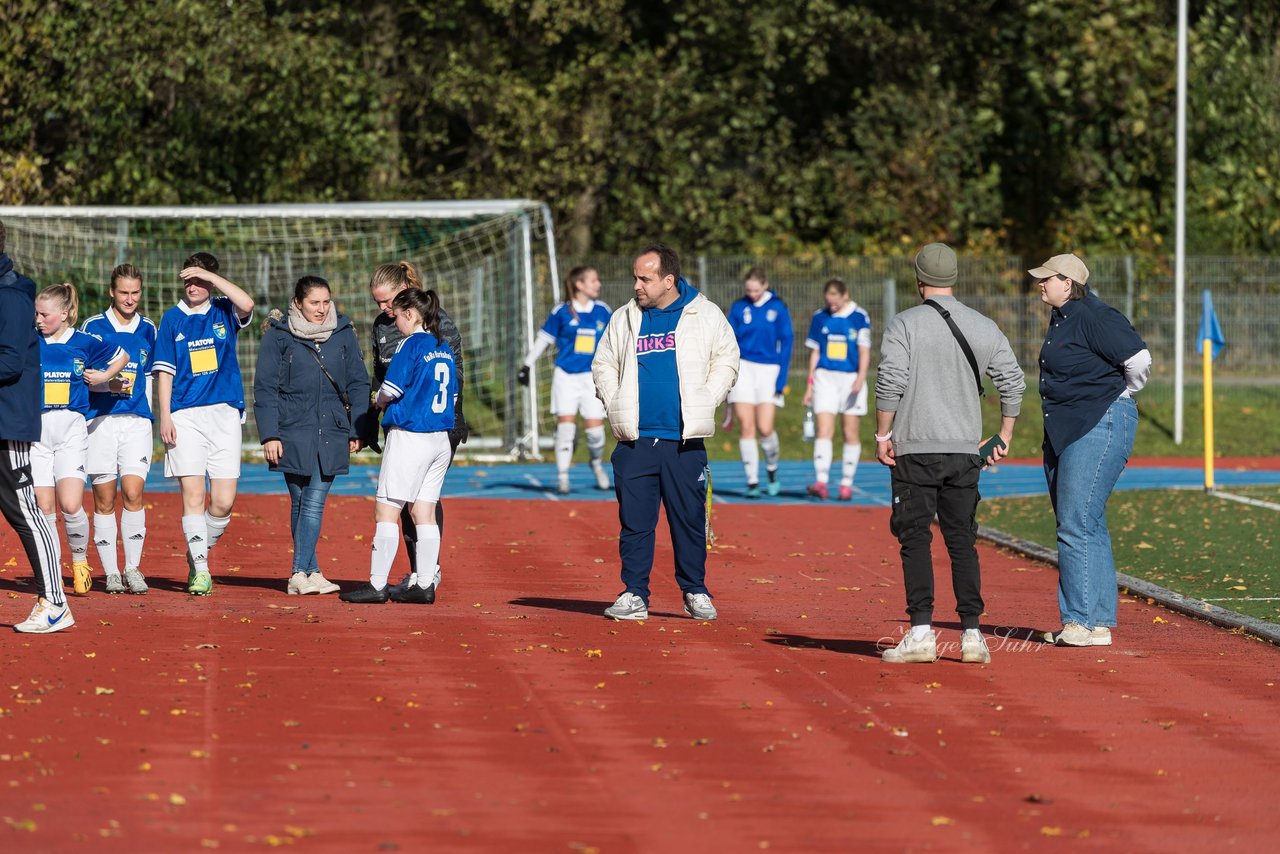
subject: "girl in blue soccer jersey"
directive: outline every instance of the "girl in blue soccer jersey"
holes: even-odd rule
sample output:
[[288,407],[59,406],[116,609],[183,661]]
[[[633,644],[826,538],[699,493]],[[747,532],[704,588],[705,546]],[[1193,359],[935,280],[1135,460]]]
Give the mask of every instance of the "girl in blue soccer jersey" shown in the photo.
[[[381,424],[387,431],[375,502],[375,535],[373,541],[369,583],[340,595],[343,601],[357,603],[403,602],[433,604],[440,581],[439,557],[441,542],[434,510],[452,454],[448,433],[453,428],[455,400],[459,388],[453,353],[439,333],[439,302],[434,290],[407,289],[397,294],[392,303],[398,330],[405,336],[392,360],[374,404],[385,411]],[[399,543],[398,519],[409,504],[416,529],[416,582],[389,591],[387,582]]]
[[843,465],[838,497],[844,501],[851,500],[853,483],[861,450],[859,435],[860,418],[867,413],[867,393],[866,378],[869,365],[871,334],[869,314],[850,299],[846,285],[841,279],[831,279],[824,287],[825,308],[814,314],[805,343],[811,351],[809,367],[808,387],[803,401],[805,406],[812,406],[816,417],[816,435],[814,443],[815,482],[807,488],[809,494],[823,500],[829,497],[828,483],[833,453],[833,441],[836,414],[843,415]]
[[[81,330],[123,348],[129,357],[121,376],[109,384],[90,388],[88,475],[92,483],[95,508],[92,537],[104,570],[106,592],[144,594],[149,590],[139,566],[146,534],[143,492],[153,453],[150,366],[155,349],[157,332],[154,322],[139,313],[142,291],[142,273],[132,264],[119,264],[112,272],[110,290],[111,304],[102,312],[84,321]],[[123,542],[125,568],[122,578],[117,558],[117,533]],[[118,480],[124,504],[118,526],[115,517]]]
[[794,333],[788,309],[781,299],[769,289],[766,273],[761,267],[749,269],[744,280],[744,295],[731,306],[728,317],[739,346],[741,358],[737,382],[729,394],[728,401],[741,427],[740,449],[747,481],[746,498],[759,498],[759,450],[764,449],[769,495],[778,495],[782,486],[777,477],[781,447],[774,429],[775,407],[780,405],[787,378],[794,338]]
[[565,301],[554,308],[541,329],[517,376],[519,382],[527,387],[533,366],[546,349],[554,344],[557,349],[551,391],[551,411],[557,418],[554,449],[558,475],[558,491],[562,494],[570,493],[569,474],[576,438],[576,414],[582,415],[591,467],[599,490],[610,489],[609,479],[604,470],[602,458],[605,441],[603,406],[596,396],[591,374],[591,363],[603,331],[611,316],[610,307],[598,300],[601,284],[597,271],[589,267],[577,267],[570,271],[565,282]]
[[[182,526],[188,552],[188,593],[205,596],[213,591],[208,556],[229,525],[239,475],[245,395],[236,352],[238,332],[250,323],[254,302],[243,289],[218,274],[219,262],[210,253],[198,252],[185,261],[179,275],[184,284],[184,298],[162,316],[152,363],[161,438],[166,447],[165,476],[178,479],[182,498]],[[205,476],[211,482],[206,510]],[[214,298],[214,288],[223,294]]]
[[111,382],[125,367],[129,355],[117,345],[73,328],[78,314],[78,295],[73,285],[62,284],[45,287],[35,298],[36,323],[40,332],[41,366],[43,378],[43,405],[41,438],[31,449],[32,478],[38,507],[55,530],[57,508],[61,509],[72,560],[73,592],[86,595],[91,588],[91,572],[88,562],[89,523],[83,507],[88,447],[86,417],[90,412],[90,386]]

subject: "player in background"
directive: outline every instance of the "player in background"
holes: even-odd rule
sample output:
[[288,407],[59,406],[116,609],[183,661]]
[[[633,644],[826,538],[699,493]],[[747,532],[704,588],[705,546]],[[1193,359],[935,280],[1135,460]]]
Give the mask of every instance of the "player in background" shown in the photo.
[[[390,364],[404,336],[397,327],[392,306],[393,299],[404,289],[422,289],[421,275],[410,261],[404,260],[397,263],[385,263],[376,268],[370,280],[370,292],[381,311],[371,326],[371,351],[373,355],[373,394],[380,388]],[[454,410],[454,424],[449,433],[451,454],[455,453],[458,445],[466,442],[469,431],[463,412],[462,402],[465,380],[463,342],[457,326],[444,310],[440,308],[438,326],[441,336],[448,344],[453,354],[458,385],[458,398]],[[407,505],[400,520],[411,571],[397,584],[392,586],[392,592],[401,591],[417,584],[416,543],[416,526]],[[378,409],[372,405],[364,420],[364,444],[378,451]],[[442,532],[444,525],[444,502],[436,501],[436,525]]]
[[838,497],[843,501],[851,500],[853,483],[861,451],[859,435],[860,418],[867,413],[867,389],[866,380],[870,359],[871,325],[868,313],[851,300],[845,283],[838,278],[829,280],[824,287],[825,308],[815,312],[804,344],[810,349],[808,386],[803,403],[814,408],[816,427],[814,450],[815,482],[807,488],[808,494],[824,500],[829,497],[828,480],[833,457],[833,440],[836,414],[843,415],[843,465]]
[[518,383],[528,387],[532,368],[538,359],[553,343],[557,349],[551,389],[551,411],[557,418],[554,448],[558,477],[558,493],[570,493],[569,473],[576,442],[576,415],[581,413],[590,460],[598,490],[609,490],[610,483],[601,461],[605,444],[604,408],[596,396],[591,374],[591,364],[601,336],[611,316],[611,309],[598,299],[602,284],[597,271],[589,267],[578,267],[571,270],[565,280],[565,301],[553,308],[538,334],[517,375]]
[[[107,593],[145,594],[148,589],[140,564],[146,533],[146,516],[142,497],[153,453],[150,367],[156,344],[157,331],[153,322],[140,313],[143,274],[132,264],[120,264],[112,272],[109,292],[112,303],[102,312],[87,319],[80,329],[122,349],[129,355],[121,376],[107,384],[90,388],[88,436],[89,453],[87,470],[92,484],[95,512],[93,523],[94,544],[103,568]],[[118,532],[123,541],[124,571],[122,578],[118,562],[116,545]],[[124,501],[118,526],[116,518],[117,481]]]
[[43,403],[41,439],[31,447],[32,473],[37,503],[52,529],[56,531],[56,509],[61,509],[72,562],[73,592],[85,596],[91,588],[91,572],[88,561],[89,522],[83,508],[88,448],[87,418],[90,412],[90,386],[108,383],[120,374],[128,360],[128,354],[119,346],[75,329],[78,312],[78,296],[74,285],[61,284],[44,287],[35,298],[36,324],[41,334],[41,369],[43,380]]
[[[218,274],[218,260],[207,252],[197,252],[185,261],[179,275],[184,285],[184,297],[162,316],[152,363],[161,440],[166,446],[165,477],[177,478],[182,498],[182,526],[188,553],[188,592],[193,595],[209,595],[213,585],[208,556],[229,525],[240,471],[245,396],[236,350],[238,331],[250,323],[255,302],[242,288]],[[205,475],[210,483],[206,510]],[[213,297],[215,287],[222,294]]]
[[[443,481],[452,459],[449,431],[453,429],[458,382],[453,353],[439,332],[439,300],[434,290],[413,289],[401,290],[391,303],[396,325],[403,338],[375,398],[375,407],[385,411],[382,422],[387,431],[375,502],[375,533],[372,549],[369,584],[341,594],[341,600],[353,603],[385,603],[389,598],[398,602],[433,604],[440,579],[440,529],[436,523],[436,509]],[[387,583],[401,535],[396,522],[408,508],[414,522],[417,572],[413,582],[390,590]]]
[[774,424],[776,406],[781,406],[794,342],[794,332],[789,312],[783,300],[769,289],[765,270],[753,266],[744,277],[744,295],[731,305],[728,318],[738,343],[741,355],[738,379],[728,398],[741,430],[739,444],[747,482],[746,498],[759,498],[759,451],[764,449],[769,495],[778,495],[782,486],[777,477],[780,447]]

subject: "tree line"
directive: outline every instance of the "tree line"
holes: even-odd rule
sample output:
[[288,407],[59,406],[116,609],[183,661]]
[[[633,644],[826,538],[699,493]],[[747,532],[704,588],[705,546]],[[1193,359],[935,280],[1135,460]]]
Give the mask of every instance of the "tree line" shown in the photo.
[[[122,0],[8,0],[0,8],[0,201],[7,204],[176,204],[528,197],[552,204],[562,247],[571,253],[621,252],[654,235],[710,252],[772,254],[900,254],[935,238],[978,252],[1163,252],[1173,233],[1176,5],[1172,0],[781,0],[414,0],[354,4],[335,0],[181,0],[150,5]],[[1280,7],[1264,0],[1205,0],[1191,3],[1188,210],[1189,251],[1202,254],[1272,254],[1280,243]]]

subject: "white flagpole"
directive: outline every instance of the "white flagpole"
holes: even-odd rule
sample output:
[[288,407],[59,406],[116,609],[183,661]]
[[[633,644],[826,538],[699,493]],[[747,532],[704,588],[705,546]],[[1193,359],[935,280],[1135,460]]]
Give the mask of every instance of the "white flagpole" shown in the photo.
[[1185,205],[1186,183],[1186,100],[1187,78],[1187,0],[1178,0],[1177,63],[1176,160],[1175,285],[1175,313],[1174,414],[1174,440],[1179,446],[1183,441],[1185,319],[1184,295],[1185,287]]

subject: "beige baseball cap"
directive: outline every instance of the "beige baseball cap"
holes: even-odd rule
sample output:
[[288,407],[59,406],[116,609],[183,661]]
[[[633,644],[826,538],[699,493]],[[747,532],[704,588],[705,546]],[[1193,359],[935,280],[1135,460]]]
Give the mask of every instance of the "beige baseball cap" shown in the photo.
[[1060,254],[1050,258],[1040,266],[1027,271],[1034,279],[1043,279],[1052,277],[1056,275],[1062,275],[1080,284],[1086,284],[1089,277],[1089,270],[1083,261],[1074,254]]

